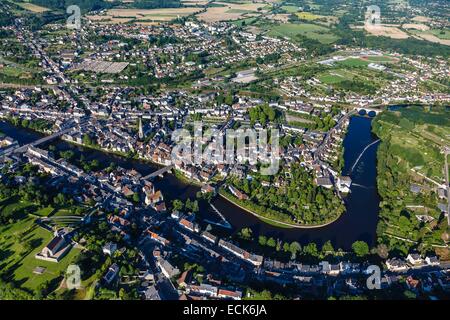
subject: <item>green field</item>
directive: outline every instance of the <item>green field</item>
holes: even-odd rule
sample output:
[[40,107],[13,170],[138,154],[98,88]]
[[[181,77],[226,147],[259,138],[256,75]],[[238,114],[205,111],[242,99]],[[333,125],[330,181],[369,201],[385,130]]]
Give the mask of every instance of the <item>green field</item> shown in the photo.
[[289,5],[284,6],[280,7],[287,12],[290,13],[295,13],[299,11],[299,7],[297,6]]
[[301,35],[311,39],[317,40],[325,44],[329,44],[334,42],[339,39],[337,36],[331,33],[329,29],[325,27],[312,24],[301,24],[287,23],[285,24],[277,25],[270,28],[268,35],[274,37],[278,36],[285,37],[295,40],[296,35]]
[[257,20],[258,19],[254,17],[250,17],[252,18],[248,18],[239,20],[230,21],[230,23],[240,27],[240,26],[244,25],[242,24],[249,25],[253,23],[253,22]]
[[450,31],[449,29],[441,30],[437,29],[433,29],[435,30],[431,30],[431,33],[438,37],[439,38],[445,40],[450,40]]
[[450,131],[450,123],[449,119],[444,112],[438,113],[429,112],[429,113],[422,112],[423,107],[410,107],[403,110],[383,114],[379,117],[378,122],[383,128],[383,133],[391,133],[390,147],[390,151],[402,161],[409,168],[413,168],[417,171],[433,179],[443,179],[443,172],[444,158],[440,151],[442,147],[450,144],[450,139],[448,135]]
[[367,67],[369,63],[369,62],[366,61],[361,59],[355,58],[349,58],[345,60],[337,62],[337,66],[338,65],[346,67]]
[[330,70],[326,72],[319,75],[318,74],[318,79],[323,83],[330,85],[336,84],[346,80],[351,80],[355,77],[352,74],[347,71],[343,70],[335,69],[334,70]]
[[4,66],[6,67],[4,67],[0,69],[0,73],[2,73],[8,76],[17,77],[19,77],[22,73],[22,72],[19,68]]
[[[34,222],[34,218],[28,214],[46,215],[53,208],[46,208],[36,211],[35,206],[29,203],[17,201],[16,198],[3,199],[0,203],[0,213],[1,215],[14,211],[14,216],[15,222],[12,221],[5,225],[0,225],[0,269],[7,281],[12,281],[22,288],[34,291],[40,284],[57,279],[80,252],[78,249],[73,249],[58,263],[49,262],[35,259],[35,254],[40,251],[54,236],[51,232],[39,226]],[[39,275],[32,273],[36,267],[45,267],[44,273]]]

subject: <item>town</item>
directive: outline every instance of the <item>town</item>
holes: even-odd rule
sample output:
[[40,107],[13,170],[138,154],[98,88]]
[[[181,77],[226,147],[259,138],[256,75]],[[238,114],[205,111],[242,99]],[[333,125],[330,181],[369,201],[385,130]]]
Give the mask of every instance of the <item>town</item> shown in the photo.
[[[89,12],[77,30],[55,21],[35,30],[21,15],[0,28],[0,74],[25,59],[34,76],[12,84],[0,77],[0,195],[1,203],[0,254],[14,247],[27,263],[26,268],[16,267],[16,253],[2,264],[1,282],[17,282],[11,291],[14,298],[192,300],[225,299],[344,299],[349,297],[447,300],[450,282],[449,224],[450,196],[447,159],[449,147],[448,120],[450,62],[446,56],[424,56],[341,43],[325,54],[315,55],[306,45],[269,33],[257,33],[231,22],[198,20],[199,15],[177,18],[177,23],[146,24],[101,22],[109,14],[107,9]],[[260,231],[251,223],[236,227],[231,211],[249,215],[276,229],[313,230],[331,226],[350,215],[353,190],[378,188],[381,198],[380,222],[373,224],[372,237],[359,234],[343,245],[331,238],[316,244],[314,236],[298,242]],[[372,187],[359,183],[366,157],[379,145],[393,143],[397,129],[434,148],[421,153],[426,161],[404,169],[412,172],[395,195],[388,195],[389,184],[396,175],[393,163],[403,161],[401,157],[411,141],[398,146],[399,159],[390,159],[379,146],[378,157],[389,163],[389,176],[374,173]],[[252,163],[254,149],[247,146],[243,158],[217,146],[230,143],[230,132],[262,132],[279,132],[279,148],[270,147],[271,155],[280,165],[274,175],[262,175],[263,163]],[[200,163],[185,162],[177,152],[176,135],[181,129],[195,136],[198,122],[206,134],[199,136],[201,151],[210,150],[215,156]],[[347,160],[349,150],[344,145],[355,118],[374,124],[368,138]],[[371,290],[367,284],[373,264],[382,268],[378,290]],[[81,270],[74,291],[69,289],[67,266],[78,265]],[[419,109],[431,112],[422,122],[408,122]],[[394,106],[412,106],[398,122]],[[387,212],[400,211],[395,221]],[[11,9],[9,0],[2,8]]]

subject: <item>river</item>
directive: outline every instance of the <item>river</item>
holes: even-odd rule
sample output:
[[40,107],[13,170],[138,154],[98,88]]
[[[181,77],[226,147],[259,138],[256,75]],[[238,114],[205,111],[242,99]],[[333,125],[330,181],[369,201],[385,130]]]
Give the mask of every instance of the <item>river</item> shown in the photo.
[[[353,181],[350,195],[345,199],[347,211],[335,222],[325,227],[314,229],[295,229],[279,228],[265,223],[252,215],[220,197],[213,200],[213,204],[226,218],[234,228],[230,230],[215,226],[213,233],[226,234],[237,231],[244,227],[251,227],[255,236],[261,234],[275,237],[287,241],[297,241],[304,245],[312,241],[320,245],[330,239],[335,248],[350,249],[352,243],[357,240],[364,240],[370,245],[374,245],[378,217],[379,199],[376,189],[376,154],[377,144],[367,149],[352,172],[349,172],[355,161],[366,146],[376,140],[371,131],[371,118],[355,116],[351,118],[344,144],[345,151],[344,156],[345,161],[344,174],[350,174]],[[56,140],[50,143],[60,150],[73,150],[78,154],[83,154],[86,160],[97,159],[105,167],[114,162],[120,166],[128,169],[133,168],[145,175],[156,170],[157,166],[146,162],[130,159],[70,144],[61,140]],[[189,198],[194,199],[199,187],[187,184],[169,174],[155,180],[155,186],[163,192],[165,198],[169,201],[176,198],[185,199]],[[15,127],[9,123],[0,121],[0,131],[15,139],[21,144],[25,144],[37,139],[43,135],[27,129]],[[217,215],[206,202],[200,202],[201,217],[215,221],[219,219]]]

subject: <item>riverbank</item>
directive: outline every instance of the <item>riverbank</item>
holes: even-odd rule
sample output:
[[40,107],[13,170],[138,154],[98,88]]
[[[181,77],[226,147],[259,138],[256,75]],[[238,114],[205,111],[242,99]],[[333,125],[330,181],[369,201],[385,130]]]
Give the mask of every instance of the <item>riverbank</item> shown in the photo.
[[293,228],[300,229],[310,229],[321,228],[329,225],[333,223],[339,219],[343,215],[340,215],[331,221],[329,222],[317,225],[306,225],[296,224],[284,222],[263,216],[257,213],[246,207],[242,204],[238,203],[238,199],[233,199],[232,196],[221,190],[217,193],[223,198],[228,201],[234,205],[251,214],[259,219],[264,222],[276,227],[289,229]]

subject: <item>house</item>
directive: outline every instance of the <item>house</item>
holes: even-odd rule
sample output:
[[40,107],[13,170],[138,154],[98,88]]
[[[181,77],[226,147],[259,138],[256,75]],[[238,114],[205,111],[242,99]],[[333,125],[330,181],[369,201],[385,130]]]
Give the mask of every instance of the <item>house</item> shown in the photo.
[[41,251],[35,255],[36,260],[37,259],[54,262],[59,262],[65,254],[69,251],[71,247],[71,243],[67,241],[63,235],[58,235],[53,238]]
[[386,265],[388,269],[388,270],[396,272],[403,272],[408,270],[409,268],[406,262],[402,260],[393,258],[394,259],[389,259],[386,261]]
[[145,202],[146,205],[153,205],[160,202],[164,200],[164,198],[161,192],[159,190],[154,193],[146,193]]
[[420,283],[420,281],[416,279],[415,280],[412,276],[408,276],[406,279],[406,284],[407,286],[410,290],[417,291],[419,287]]
[[217,293],[217,296],[220,298],[230,299],[237,300],[241,300],[242,296],[242,292],[238,291],[234,291],[223,289],[219,289]]
[[229,188],[230,192],[240,200],[247,200],[248,198],[248,196],[244,193],[240,191],[232,186],[229,186]]
[[161,270],[164,275],[165,276],[169,279],[179,274],[179,269],[178,269],[170,264],[168,261],[160,257],[161,258],[157,259],[157,264],[158,266]]
[[428,257],[428,255],[425,259],[425,263],[426,261],[427,265],[434,266],[439,266],[440,264],[440,263],[439,259],[435,256]]
[[179,224],[186,229],[192,232],[199,232],[200,230],[199,226],[195,223],[193,223],[183,218],[179,220]]
[[205,193],[210,193],[214,194],[216,193],[216,189],[210,185],[208,184],[206,184],[202,186],[201,191],[202,193],[207,194]]
[[424,262],[424,261],[419,254],[408,254],[407,258],[406,259],[411,265],[416,266],[422,265]]
[[110,284],[116,277],[119,271],[119,269],[118,265],[114,263],[114,264],[109,267],[103,279],[107,284]]
[[444,188],[438,188],[438,197],[441,199],[446,199],[447,197],[447,190]]
[[316,180],[316,184],[325,188],[329,189],[333,187],[333,184],[329,176],[325,176],[323,177],[317,177]]
[[187,292],[190,293],[194,293],[207,296],[210,297],[215,297],[217,296],[218,288],[209,284],[203,284],[199,285],[191,285],[187,287]]
[[350,192],[350,189],[352,181],[350,177],[348,176],[342,176],[338,178],[337,182],[337,186],[340,192],[346,193]]
[[153,240],[163,245],[168,245],[170,242],[168,240],[161,236],[156,233],[149,230],[147,230],[148,234],[147,237],[149,237],[151,241],[152,240]]
[[202,237],[211,242],[214,244],[217,242],[217,237],[207,231],[204,231],[201,235]]
[[144,292],[144,298],[147,300],[161,300],[161,298],[158,291],[154,285],[147,287],[145,291]]
[[117,245],[115,243],[109,242],[102,248],[104,254],[107,255],[112,256],[117,249]]

